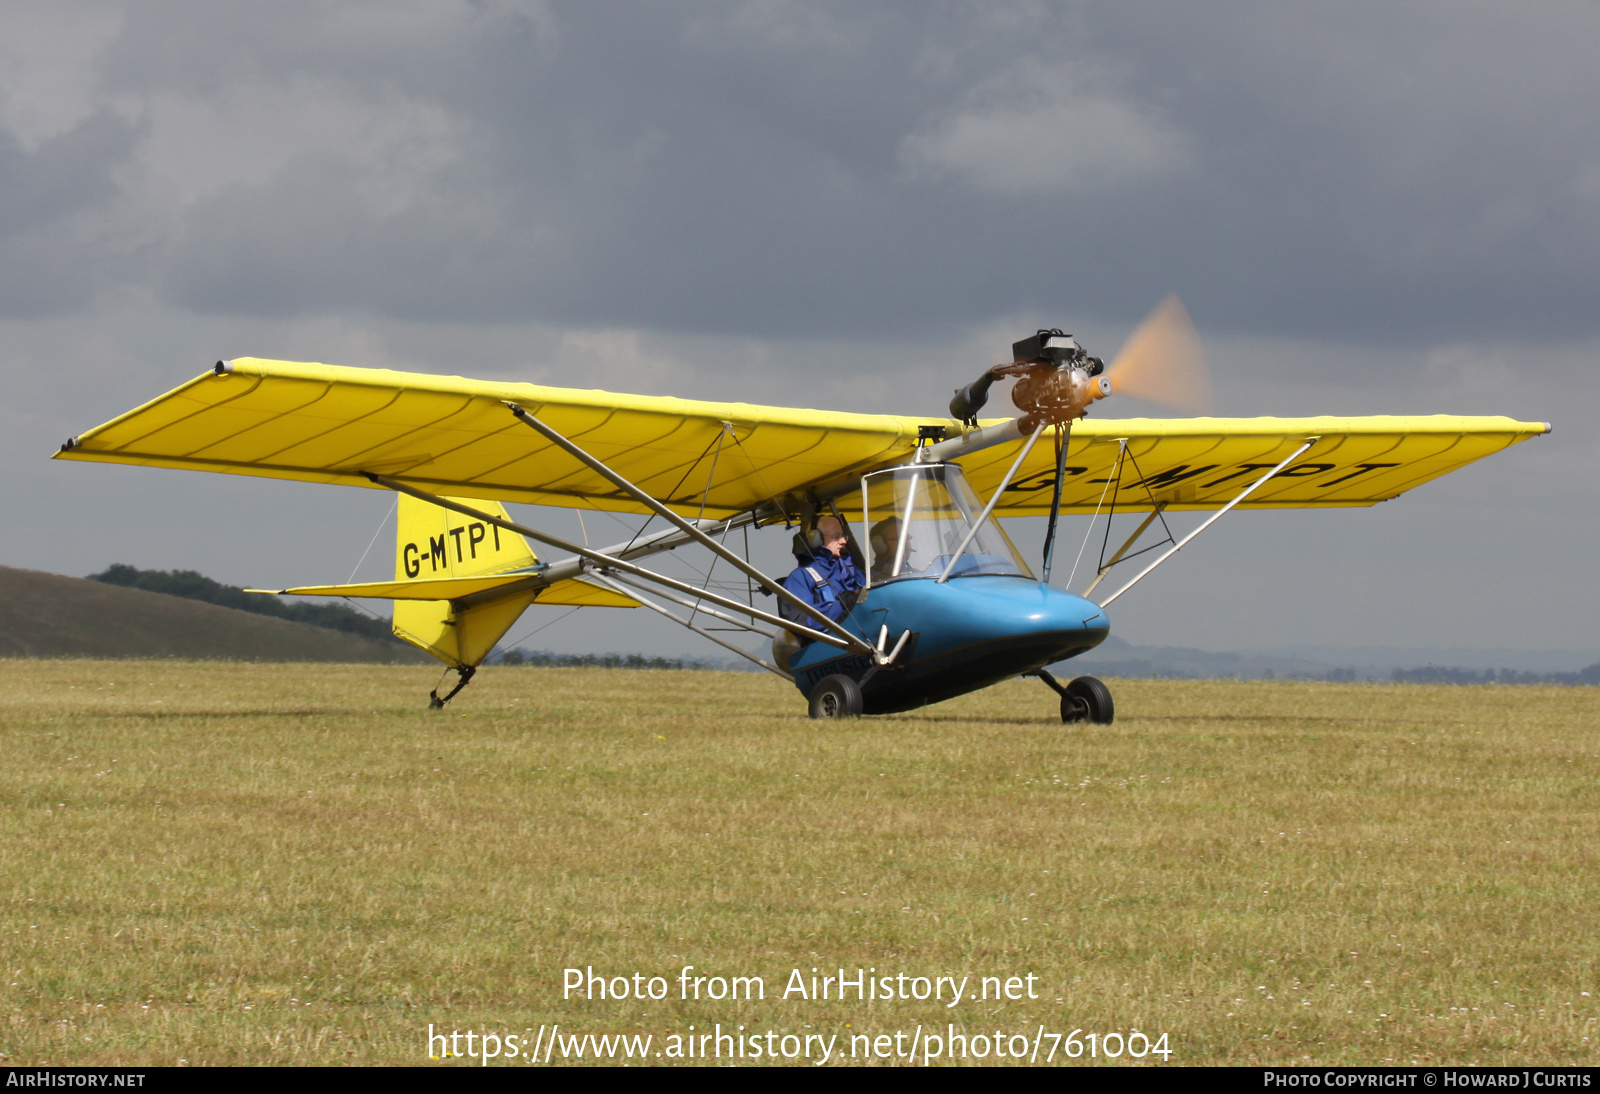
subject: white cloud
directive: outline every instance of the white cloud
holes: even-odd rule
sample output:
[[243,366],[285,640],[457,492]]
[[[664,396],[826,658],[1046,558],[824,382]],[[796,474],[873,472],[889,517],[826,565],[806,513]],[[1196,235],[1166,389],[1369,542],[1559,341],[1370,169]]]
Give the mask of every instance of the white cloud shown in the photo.
[[916,176],[954,176],[977,188],[1006,196],[1044,195],[1162,175],[1183,166],[1190,158],[1188,140],[1149,108],[1118,95],[1089,74],[1032,61],[972,88],[959,108],[927,119],[901,141],[900,160]]

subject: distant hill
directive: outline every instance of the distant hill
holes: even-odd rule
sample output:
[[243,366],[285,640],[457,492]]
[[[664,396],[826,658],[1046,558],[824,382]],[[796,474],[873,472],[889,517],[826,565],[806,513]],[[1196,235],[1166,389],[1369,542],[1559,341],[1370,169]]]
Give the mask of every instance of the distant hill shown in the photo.
[[1570,686],[1600,686],[1600,662],[1575,672],[1539,673],[1506,669],[1489,669],[1478,671],[1468,669],[1428,666],[1410,669],[1395,669],[1392,674],[1393,682],[1410,683],[1469,685],[1486,684],[1552,684]]
[[[1374,650],[1365,663],[1331,663],[1291,649],[1280,656],[1259,651],[1233,653],[1174,647],[1137,646],[1111,635],[1098,647],[1073,660],[1053,667],[1069,675],[1087,671],[1118,677],[1184,679],[1284,679],[1446,684],[1531,684],[1578,686],[1600,685],[1600,662],[1578,671],[1538,672],[1503,668],[1478,670],[1430,665],[1412,668],[1373,663],[1371,655],[1399,659],[1408,655],[1404,650]],[[1361,651],[1348,651],[1353,660]]]
[[1221,679],[1356,679],[1342,669],[1309,659],[1160,646],[1137,646],[1112,634],[1100,646],[1062,665],[1063,671],[1094,671],[1125,678]]
[[126,564],[114,564],[102,573],[89,575],[90,580],[216,604],[220,606],[315,625],[388,642],[398,643],[388,623],[341,604],[311,603],[303,601],[285,601],[274,595],[246,592],[243,588],[222,584],[195,571],[170,571],[142,570]]
[[232,660],[352,662],[430,662],[426,654],[402,644],[134,588],[40,572],[0,567],[0,656],[46,658],[68,656],[116,658],[140,657]]

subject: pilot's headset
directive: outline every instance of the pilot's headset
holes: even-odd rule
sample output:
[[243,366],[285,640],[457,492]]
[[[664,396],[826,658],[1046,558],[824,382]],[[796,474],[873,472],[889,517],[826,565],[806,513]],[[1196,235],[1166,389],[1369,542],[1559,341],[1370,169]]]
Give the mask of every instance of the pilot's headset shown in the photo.
[[792,553],[797,557],[815,555],[823,551],[824,545],[823,537],[819,528],[814,525],[808,530],[794,533],[792,544]]
[[878,522],[870,528],[868,536],[875,560],[892,559],[896,553],[900,536],[901,520],[899,516],[890,516]]
[[881,558],[892,550],[888,541],[886,525],[890,522],[885,520],[877,523],[869,530],[868,539],[875,559]]

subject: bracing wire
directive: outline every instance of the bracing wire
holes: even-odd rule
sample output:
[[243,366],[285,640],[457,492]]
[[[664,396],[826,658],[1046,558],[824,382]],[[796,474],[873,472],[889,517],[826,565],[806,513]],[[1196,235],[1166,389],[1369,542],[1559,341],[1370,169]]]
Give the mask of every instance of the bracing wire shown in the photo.
[[514,649],[523,642],[545,629],[566,618],[581,608],[584,605],[577,605],[562,614],[521,636],[513,642],[506,644],[506,648]]
[[377,539],[382,532],[388,521],[390,516],[394,514],[398,504],[399,493],[395,493],[393,501],[389,510],[381,521],[366,549],[351,572],[350,576],[346,583],[353,583],[357,572],[368,556]]
[[[703,519],[705,507],[708,501],[725,436],[731,431],[731,426],[724,421],[718,435],[716,449],[702,494],[698,513],[696,519],[696,526]],[[711,583],[711,576],[719,557],[714,553],[705,575],[705,584],[709,587]],[[692,624],[699,610],[701,601],[697,599],[689,615],[689,620]],[[725,543],[728,529],[725,525],[721,542]]]
[[730,434],[733,438],[736,446],[745,457],[757,479],[763,492],[767,494],[769,500],[775,508],[781,510],[775,497],[755,461],[744,447],[736,432],[730,429]]
[[350,597],[340,597],[344,602],[352,608],[357,611],[365,614],[380,622],[391,622]]
[[1126,449],[1126,440],[1120,445],[1116,464],[1113,475],[1107,479],[1095,511],[1090,521],[1083,541],[1068,580],[1063,587],[1070,589],[1075,578],[1075,574],[1092,533],[1094,524],[1104,502],[1106,493],[1110,490],[1112,483],[1120,480],[1120,472],[1123,454]]
[[[723,433],[719,430],[717,435],[713,440],[708,442],[705,448],[686,469],[678,482],[664,497],[663,505],[673,498],[691,473],[711,450],[713,443],[717,444],[719,452]],[[625,554],[655,519],[657,514],[652,512],[647,518],[620,553]]]
[[[1128,451],[1128,457],[1140,479],[1139,485],[1144,485],[1155,515],[1160,521],[1167,536],[1165,541],[1146,548],[1138,553],[1142,553],[1168,542],[1176,541],[1165,519],[1162,506],[1158,504],[1149,483],[1149,479],[1143,473],[1131,448]],[[1101,563],[1104,564],[1103,545]],[[1109,522],[1108,520],[1107,541],[1109,537]]]

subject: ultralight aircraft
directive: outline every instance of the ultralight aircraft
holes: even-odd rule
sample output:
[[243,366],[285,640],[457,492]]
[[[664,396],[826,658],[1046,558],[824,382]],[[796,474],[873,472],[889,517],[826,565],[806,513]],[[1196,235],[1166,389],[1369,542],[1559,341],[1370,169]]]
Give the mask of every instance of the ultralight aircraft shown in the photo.
[[[462,688],[526,608],[533,604],[648,607],[795,684],[817,719],[895,712],[937,702],[1019,675],[1037,676],[1059,694],[1062,721],[1112,722],[1112,694],[1093,676],[1059,684],[1046,667],[1094,648],[1110,633],[1106,607],[1232,508],[1367,507],[1551,428],[1501,417],[1414,416],[1086,420],[1091,403],[1121,393],[1198,415],[1209,412],[1210,387],[1196,336],[1181,303],[1170,297],[1133,335],[1108,368],[1062,330],[1043,330],[1014,344],[1012,357],[955,394],[947,417],[890,416],[707,402],[249,358],[220,361],[197,378],[63,444],[56,458],[201,470],[390,490],[400,494],[394,581],[278,589],[285,594],[394,599],[393,632],[456,670],[455,687],[429,699],[440,707]],[[815,545],[819,517],[836,515],[867,584],[842,620],[833,620],[749,562],[748,529],[781,524]],[[605,548],[589,547],[513,521],[504,501],[646,515],[666,526]],[[1106,513],[1106,534],[1093,580],[1079,596],[1050,584],[1058,517]],[[693,543],[713,556],[698,585],[643,567],[638,560]],[[1049,517],[1038,575],[997,521],[998,516]],[[1103,600],[1088,599],[1116,565],[1167,548]],[[1009,378],[1016,418],[979,420],[991,384]],[[732,628],[774,638],[770,661],[718,635]],[[1167,512],[1215,511],[1180,540],[1166,526]],[[1121,548],[1109,550],[1112,514],[1145,514]],[[557,562],[538,559],[528,540],[565,553]],[[739,588],[711,577],[719,563],[738,573]],[[1158,521],[1166,538],[1134,550]]]

